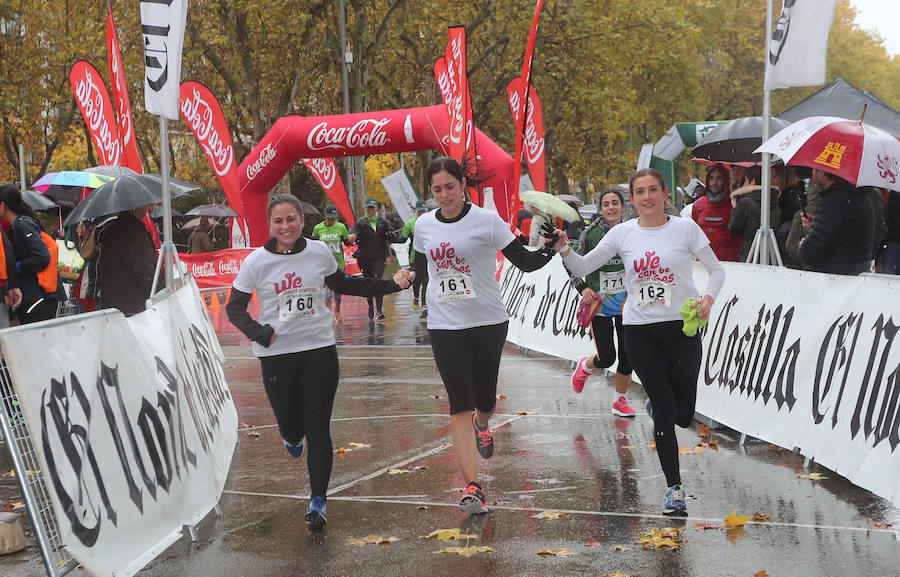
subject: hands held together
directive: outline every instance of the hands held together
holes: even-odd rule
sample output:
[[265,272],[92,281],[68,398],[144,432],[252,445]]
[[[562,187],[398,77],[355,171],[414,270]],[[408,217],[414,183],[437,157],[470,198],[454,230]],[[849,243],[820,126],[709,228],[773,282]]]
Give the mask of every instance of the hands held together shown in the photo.
[[415,279],[415,272],[405,269],[400,269],[394,274],[393,279],[395,283],[403,289],[407,289]]

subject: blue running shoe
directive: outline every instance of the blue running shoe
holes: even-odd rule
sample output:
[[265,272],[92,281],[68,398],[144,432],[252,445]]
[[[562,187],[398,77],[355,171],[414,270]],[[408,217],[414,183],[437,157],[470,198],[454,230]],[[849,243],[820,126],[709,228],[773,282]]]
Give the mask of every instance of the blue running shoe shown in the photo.
[[287,441],[283,439],[284,446],[289,454],[293,457],[298,458],[302,456],[304,449],[305,442],[305,438],[302,438],[299,443],[292,444]]
[[669,487],[666,493],[663,514],[669,516],[688,516],[685,503],[685,494],[682,485],[675,485]]
[[326,513],[326,497],[313,496],[308,507],[305,517],[308,526],[312,528],[319,528],[323,527],[327,524]]

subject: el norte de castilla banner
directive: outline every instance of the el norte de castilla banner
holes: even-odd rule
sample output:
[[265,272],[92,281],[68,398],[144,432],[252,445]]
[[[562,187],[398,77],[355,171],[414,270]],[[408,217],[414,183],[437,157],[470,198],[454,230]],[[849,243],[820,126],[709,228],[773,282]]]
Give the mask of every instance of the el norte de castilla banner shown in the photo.
[[[900,347],[893,344],[900,331],[900,317],[893,319],[900,296],[900,278],[880,275],[841,276],[742,263],[725,263],[726,281],[702,335],[703,355],[698,381],[697,411],[735,430],[782,447],[799,448],[801,454],[896,504],[900,503]],[[571,360],[595,353],[588,331],[577,326],[574,315],[581,297],[573,287],[559,258],[533,273],[523,273],[504,260],[498,267],[501,293],[511,318],[507,340],[529,349]],[[695,264],[695,285],[702,290],[708,279],[704,268]]]

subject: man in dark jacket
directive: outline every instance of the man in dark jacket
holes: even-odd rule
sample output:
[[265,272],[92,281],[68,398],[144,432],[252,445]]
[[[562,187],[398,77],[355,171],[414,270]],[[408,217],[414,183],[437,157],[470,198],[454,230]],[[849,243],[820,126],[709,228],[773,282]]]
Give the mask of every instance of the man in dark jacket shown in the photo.
[[[741,260],[746,262],[761,221],[761,205],[762,189],[760,185],[761,179],[761,169],[757,165],[747,169],[741,181],[741,186],[730,193],[732,209],[728,226],[729,231],[733,239],[742,239]],[[770,227],[775,228],[781,221],[781,209],[779,205],[779,190],[770,186]]]
[[887,247],[885,251],[883,266],[885,274],[900,274],[900,192],[890,190],[885,215],[887,230],[886,239]]
[[[355,238],[358,248],[356,252],[356,258],[363,276],[367,278],[381,279],[383,275],[389,250],[388,243],[394,238],[390,223],[384,218],[377,215],[378,202],[370,196],[365,201],[364,205],[366,214],[357,220],[351,231],[350,240]],[[382,309],[383,295],[377,295],[375,299],[373,308],[373,301],[372,297],[367,297],[369,319],[384,320],[385,316]]]
[[101,248],[99,267],[100,271],[99,278],[100,289],[99,300],[99,308],[117,308],[127,316],[142,312],[151,290],[157,259],[156,249],[150,236],[142,221],[150,206],[147,205],[119,213],[118,217],[103,230],[100,240]]
[[821,190],[821,203],[814,216],[801,216],[803,226],[811,229],[809,234],[801,241],[797,251],[799,259],[805,269],[828,273],[855,275],[871,270],[871,263],[873,256],[875,218],[869,191],[855,188],[852,184],[836,176],[818,169],[812,169],[812,180]]

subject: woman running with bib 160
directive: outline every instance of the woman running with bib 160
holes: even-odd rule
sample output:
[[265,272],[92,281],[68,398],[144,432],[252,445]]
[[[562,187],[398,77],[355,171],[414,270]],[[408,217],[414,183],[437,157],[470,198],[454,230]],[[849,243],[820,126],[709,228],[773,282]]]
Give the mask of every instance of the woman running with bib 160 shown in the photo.
[[[568,239],[563,231],[554,231],[560,238],[554,245],[572,274],[583,276],[602,266],[616,254],[621,255],[626,267],[625,284],[628,296],[623,313],[625,344],[628,357],[649,398],[648,411],[653,419],[657,453],[668,485],[662,514],[687,516],[678,458],[678,448],[674,426],[689,427],[693,418],[701,356],[700,335],[687,336],[680,308],[691,299],[698,318],[707,319],[714,301],[724,282],[724,270],[710,247],[708,238],[693,220],[665,215],[665,201],[668,193],[662,175],[654,169],[641,169],[630,180],[631,201],[638,209],[640,217],[613,227],[595,248],[582,257],[568,246]],[[693,281],[693,262],[696,257],[710,273],[705,294],[701,299]]]
[[[339,376],[338,358],[333,329],[333,316],[324,304],[325,287],[340,293],[367,297],[395,292],[409,286],[408,271],[400,271],[390,280],[349,277],[340,271],[331,251],[323,242],[302,238],[301,233],[304,224],[300,202],[289,193],[272,196],[267,208],[271,238],[264,246],[256,249],[244,260],[237,276],[226,309],[230,322],[253,341],[253,352],[260,360],[265,390],[274,413],[286,450],[292,457],[299,458],[303,452],[305,440],[308,445],[308,466],[311,488],[311,501],[306,514],[306,522],[314,528],[326,525],[326,492],[332,468],[333,450],[330,432],[330,419]],[[260,323],[253,320],[247,310],[253,291],[257,292],[260,310]]]
[[465,176],[465,169],[453,158],[439,157],[427,167],[425,176],[439,209],[422,215],[416,222],[414,233],[415,258],[413,262],[417,278],[426,266],[428,275],[427,296],[429,311],[427,324],[434,356],[449,398],[453,447],[467,487],[459,503],[461,510],[470,513],[487,513],[484,492],[478,478],[476,452],[486,459],[493,454],[493,438],[488,424],[496,404],[496,388],[500,359],[508,327],[508,317],[496,278],[497,249],[514,265],[527,272],[539,269],[552,259],[553,252],[546,249],[532,253],[522,246],[496,212],[467,203],[465,189],[477,184],[474,178]]

